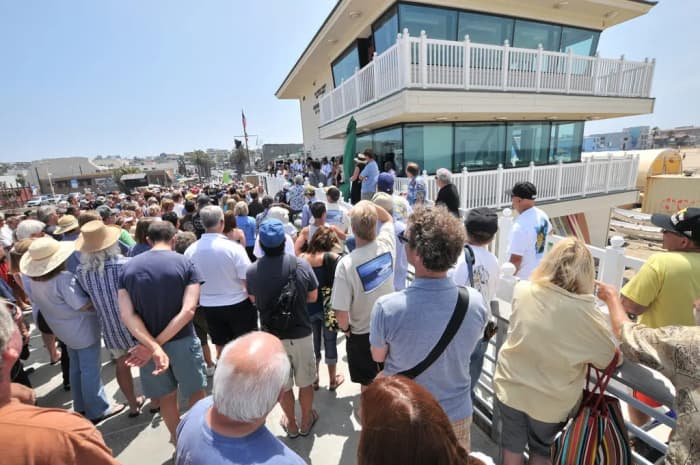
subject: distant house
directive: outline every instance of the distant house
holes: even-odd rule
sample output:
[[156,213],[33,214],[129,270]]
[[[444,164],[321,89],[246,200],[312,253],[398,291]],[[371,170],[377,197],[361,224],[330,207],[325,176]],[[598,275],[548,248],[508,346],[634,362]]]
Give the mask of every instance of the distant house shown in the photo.
[[291,144],[263,144],[262,151],[262,158],[264,163],[274,160],[280,157],[287,159],[291,155],[297,155],[304,152],[304,144],[293,143]]
[[154,183],[163,186],[171,186],[173,179],[172,173],[166,170],[155,170],[150,172],[136,173],[123,175],[120,179],[120,183],[129,191],[130,191],[139,187],[144,187]]

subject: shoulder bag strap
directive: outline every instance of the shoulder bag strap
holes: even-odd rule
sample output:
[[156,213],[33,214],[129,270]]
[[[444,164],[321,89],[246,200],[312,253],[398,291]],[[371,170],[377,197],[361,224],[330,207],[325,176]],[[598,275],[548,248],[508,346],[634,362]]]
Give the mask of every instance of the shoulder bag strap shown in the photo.
[[467,267],[468,273],[468,281],[470,287],[474,287],[473,269],[475,262],[475,256],[473,250],[469,244],[465,244],[464,248],[465,252],[465,259]]
[[397,374],[413,379],[417,377],[433,364],[437,358],[441,355],[457,333],[466,315],[469,304],[469,293],[467,289],[463,287],[458,287],[458,298],[452,315],[443,334],[437,343],[426,357],[426,358],[411,369],[403,371]]

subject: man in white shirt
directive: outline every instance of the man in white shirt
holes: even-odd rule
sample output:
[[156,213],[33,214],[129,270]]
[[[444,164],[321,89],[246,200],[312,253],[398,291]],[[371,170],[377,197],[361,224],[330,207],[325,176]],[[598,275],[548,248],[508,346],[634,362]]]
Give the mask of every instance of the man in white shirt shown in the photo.
[[326,195],[327,200],[326,207],[327,215],[326,222],[331,225],[335,226],[344,233],[348,234],[350,227],[350,221],[348,213],[348,210],[339,203],[341,193],[337,187],[333,186],[327,190]]
[[547,236],[552,233],[552,226],[547,214],[534,206],[537,193],[536,187],[531,182],[520,182],[515,184],[511,192],[513,209],[517,211],[519,215],[513,225],[510,236],[510,242],[508,254],[509,260],[516,267],[516,276],[524,280],[528,280],[532,272],[537,266],[544,255]]
[[230,240],[222,234],[224,226],[224,216],[221,207],[209,205],[202,208],[199,213],[205,232],[198,241],[187,248],[184,255],[190,259],[200,271],[204,281],[200,291],[199,305],[204,311],[207,321],[209,332],[219,355],[228,342],[248,332],[257,330],[257,311],[247,296],[246,273],[250,261],[245,249],[239,244]]
[[16,217],[13,216],[5,219],[0,215],[0,244],[3,248],[8,249],[12,246],[13,242],[13,231],[17,225]]

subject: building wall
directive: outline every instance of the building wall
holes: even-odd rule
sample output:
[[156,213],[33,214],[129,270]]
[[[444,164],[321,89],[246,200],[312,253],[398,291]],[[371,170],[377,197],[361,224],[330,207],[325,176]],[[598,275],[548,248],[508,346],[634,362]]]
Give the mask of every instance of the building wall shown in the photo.
[[304,94],[300,102],[300,108],[302,123],[304,150],[314,158],[328,157],[342,155],[344,151],[344,138],[332,139],[321,139],[319,128],[320,123],[319,104],[319,99],[325,94],[330,92],[333,88],[332,74],[329,65],[327,70],[313,84],[313,82],[305,89]]
[[[30,185],[40,186],[41,182],[48,184],[48,173],[51,173],[51,177],[54,178],[83,175],[96,173],[99,171],[99,167],[93,163],[86,157],[65,157],[33,161],[28,170],[27,178]],[[50,193],[50,191],[41,193]]]

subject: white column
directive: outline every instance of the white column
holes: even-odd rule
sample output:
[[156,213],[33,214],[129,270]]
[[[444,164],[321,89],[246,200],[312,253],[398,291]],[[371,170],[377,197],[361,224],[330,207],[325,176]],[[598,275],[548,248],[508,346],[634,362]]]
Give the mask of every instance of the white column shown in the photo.
[[498,222],[499,223],[498,240],[498,258],[500,263],[504,263],[508,261],[509,257],[507,255],[509,247],[510,234],[512,229],[513,222],[512,211],[510,208],[504,208]]
[[410,37],[408,29],[404,28],[401,40],[400,55],[402,73],[404,77],[404,86],[408,87],[412,84],[411,73],[412,69],[411,44]]
[[605,254],[601,263],[598,277],[600,281],[616,286],[617,288],[621,287],[624,270],[624,238],[620,236],[614,236],[610,238],[610,246],[605,247]]
[[373,65],[373,80],[374,90],[373,95],[375,100],[380,98],[379,90],[380,86],[380,68],[377,64],[377,54],[378,53],[374,52],[372,61]]
[[469,35],[465,35],[463,48],[464,52],[463,59],[463,63],[464,83],[465,89],[469,91],[470,85],[470,77],[471,71],[470,67],[471,49],[471,45]]
[[557,168],[556,189],[556,200],[560,200],[563,180],[563,175],[564,165],[562,160],[560,159],[558,162]]
[[509,41],[505,40],[503,45],[502,64],[502,88],[504,91],[507,90],[507,85],[509,57]]
[[616,96],[621,96],[622,91],[623,75],[624,59],[624,55],[621,55],[620,62],[619,60],[618,67],[618,72],[616,90]]
[[652,58],[649,69],[648,77],[646,85],[646,91],[644,96],[646,97],[650,97],[654,71],[655,67],[655,58]]
[[587,194],[588,185],[590,173],[591,161],[591,157],[588,157],[583,159],[584,167],[584,176],[582,192],[582,196],[585,197]]
[[528,181],[534,184],[535,178],[534,180],[535,166],[534,160],[529,163],[528,180]]
[[571,49],[572,48],[569,48],[567,56],[566,80],[566,93],[569,94],[570,92],[571,80],[573,61],[573,53]]
[[498,208],[502,206],[501,204],[502,194],[504,191],[504,169],[502,164],[499,164],[497,168],[497,177],[495,197],[496,201],[494,207]]
[[592,94],[597,95],[600,93],[598,87],[598,83],[600,67],[600,57],[598,52],[596,52],[595,57],[593,74],[592,85]]
[[538,44],[536,62],[536,92],[540,93],[541,86],[543,54],[543,48],[542,43]]
[[608,153],[606,167],[606,177],[605,188],[604,192],[607,193],[609,192],[612,175],[612,173],[613,157],[611,153]]
[[418,63],[419,68],[420,72],[420,81],[423,88],[427,88],[428,79],[427,66],[427,38],[426,33],[423,29],[420,34],[420,47]]

